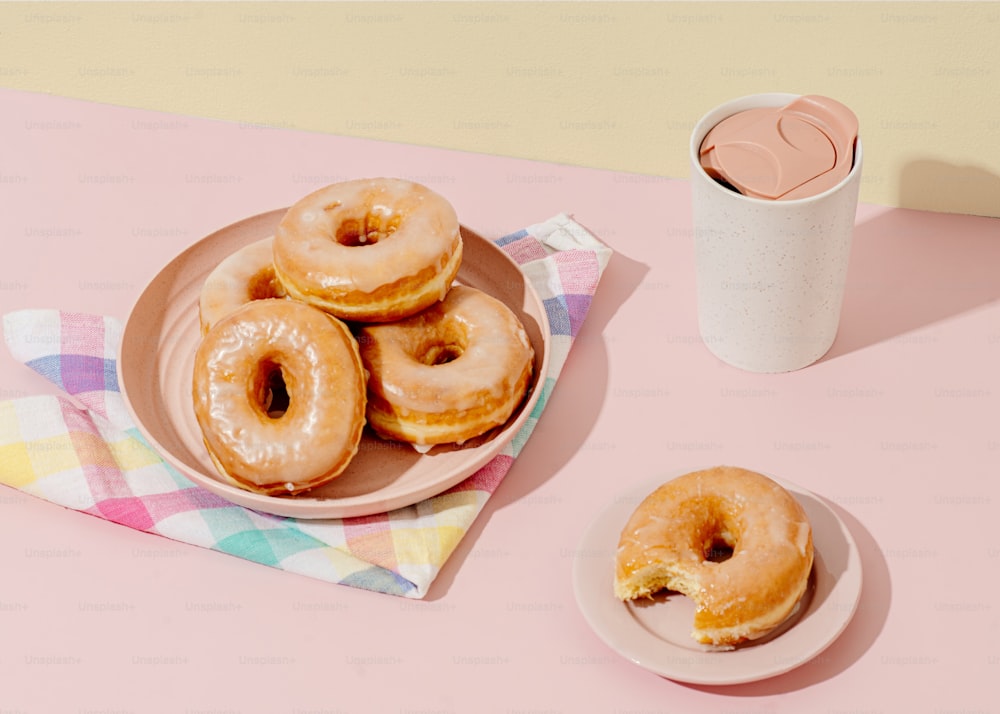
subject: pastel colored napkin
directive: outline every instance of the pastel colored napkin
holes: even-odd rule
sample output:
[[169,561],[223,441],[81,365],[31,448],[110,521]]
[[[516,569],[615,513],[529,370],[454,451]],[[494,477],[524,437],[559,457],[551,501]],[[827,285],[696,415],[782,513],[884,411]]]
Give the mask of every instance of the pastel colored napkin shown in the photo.
[[294,519],[259,513],[231,503],[199,487],[166,463],[149,447],[128,415],[117,382],[115,362],[123,325],[109,317],[54,310],[23,310],[4,315],[4,336],[13,356],[51,381],[68,396],[33,396],[0,402],[0,482],[59,505],[140,530],[327,581],[412,598],[424,598],[432,582],[510,468],[533,429],[555,385],[612,251],[572,219],[562,214],[496,241],[521,267],[545,303],[552,334],[549,367],[536,408],[509,446],[479,471],[446,492],[409,507],[367,517],[318,520]]

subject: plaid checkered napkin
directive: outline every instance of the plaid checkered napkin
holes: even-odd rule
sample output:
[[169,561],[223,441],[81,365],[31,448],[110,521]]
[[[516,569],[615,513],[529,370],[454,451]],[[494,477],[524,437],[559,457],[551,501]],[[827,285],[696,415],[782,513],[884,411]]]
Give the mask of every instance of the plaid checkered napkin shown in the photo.
[[272,516],[237,506],[197,486],[165,462],[150,448],[128,416],[117,382],[115,361],[123,327],[114,318],[52,310],[24,310],[4,315],[4,337],[13,356],[58,386],[67,396],[34,396],[0,402],[0,482],[60,505],[134,528],[323,580],[411,598],[421,598],[511,466],[534,427],[552,391],[612,251],[565,214],[495,241],[521,266],[543,300],[551,327],[550,361],[539,401],[524,426],[501,454],[463,482],[441,494],[414,505],[378,515],[345,519],[307,520]]

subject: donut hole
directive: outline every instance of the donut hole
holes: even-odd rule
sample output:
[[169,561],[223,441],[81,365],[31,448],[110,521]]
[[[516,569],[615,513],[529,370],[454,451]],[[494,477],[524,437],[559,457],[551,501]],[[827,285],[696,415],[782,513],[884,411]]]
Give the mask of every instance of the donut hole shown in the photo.
[[725,516],[720,514],[713,518],[709,518],[701,534],[701,551],[703,562],[721,563],[732,557],[737,540],[737,531]]
[[430,366],[434,366],[446,364],[453,361],[462,355],[464,348],[458,344],[435,344],[429,346],[425,352],[419,357],[419,361],[424,364]]
[[437,366],[447,364],[459,358],[465,351],[468,346],[468,336],[465,329],[458,321],[446,319],[437,323],[429,338],[421,340],[412,356],[420,363],[430,366]]
[[284,297],[286,294],[274,271],[273,267],[269,267],[261,270],[251,277],[248,283],[248,293],[250,300],[258,300]]
[[708,562],[718,563],[723,562],[732,557],[734,548],[733,544],[720,537],[717,537],[712,539],[703,552],[703,559]]
[[388,237],[397,230],[401,222],[400,214],[369,211],[361,218],[348,218],[342,221],[337,227],[335,235],[336,242],[347,247],[356,247],[373,245]]
[[258,367],[257,386],[256,392],[258,405],[263,414],[272,419],[281,418],[287,411],[290,405],[290,397],[288,392],[284,374],[280,364],[272,360],[263,360]]

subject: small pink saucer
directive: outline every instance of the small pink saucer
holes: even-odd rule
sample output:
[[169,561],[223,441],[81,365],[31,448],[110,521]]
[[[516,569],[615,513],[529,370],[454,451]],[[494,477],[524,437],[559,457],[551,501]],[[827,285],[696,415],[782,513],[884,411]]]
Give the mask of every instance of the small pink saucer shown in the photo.
[[810,583],[798,609],[781,627],[763,638],[723,651],[700,644],[690,637],[695,609],[692,600],[675,593],[623,604],[613,593],[614,559],[621,529],[644,497],[673,476],[666,476],[631,490],[616,499],[589,525],[575,554],[573,572],[574,590],[578,606],[591,628],[607,645],[639,666],[673,680],[696,684],[719,685],[743,683],[769,678],[799,667],[817,656],[841,634],[854,615],[861,594],[862,572],[860,556],[850,531],[827,504],[812,493],[772,476],[798,500],[808,514],[813,530],[815,557]]

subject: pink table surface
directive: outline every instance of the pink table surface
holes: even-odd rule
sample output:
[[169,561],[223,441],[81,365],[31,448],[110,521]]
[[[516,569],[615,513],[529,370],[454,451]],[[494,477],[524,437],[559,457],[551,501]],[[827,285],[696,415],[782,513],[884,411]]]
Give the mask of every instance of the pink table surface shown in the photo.
[[[567,211],[616,250],[549,407],[523,453],[423,602],[327,584],[114,525],[3,488],[0,497],[0,710],[7,712],[445,713],[666,712],[997,712],[996,682],[1000,674],[1000,539],[996,530],[1000,489],[1000,221],[860,205],[841,332],[830,354],[811,368],[784,375],[753,375],[724,365],[709,354],[697,336],[688,182],[191,118],[0,89],[0,304],[3,312],[25,307],[55,307],[125,316],[141,289],[165,262],[201,236],[240,218],[289,204],[316,186],[356,176],[406,176],[434,186],[454,203],[463,222],[487,237],[495,237]],[[571,561],[587,523],[622,491],[656,476],[720,463],[738,464],[780,476],[824,497],[850,528],[861,551],[865,581],[858,613],[841,637],[815,660],[789,673],[757,683],[714,688],[679,684],[641,669],[611,650],[589,629],[572,596]],[[7,399],[55,389],[1,352],[0,396]]]

